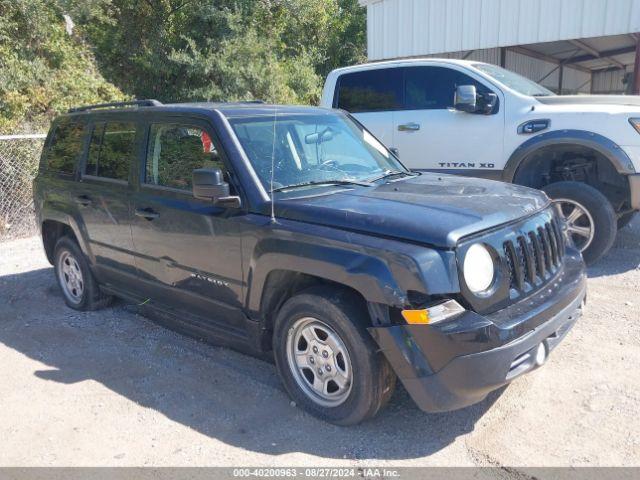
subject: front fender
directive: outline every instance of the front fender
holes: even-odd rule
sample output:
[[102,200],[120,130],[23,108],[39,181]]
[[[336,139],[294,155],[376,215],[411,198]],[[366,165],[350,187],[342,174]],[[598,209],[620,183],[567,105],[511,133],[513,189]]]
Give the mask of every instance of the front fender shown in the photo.
[[293,236],[291,231],[272,230],[269,235],[257,240],[251,254],[247,276],[247,310],[256,313],[260,311],[263,290],[271,272],[284,270],[314,276],[345,285],[359,292],[367,301],[401,308],[408,305],[407,292],[414,291],[429,295],[455,292],[459,290],[454,252],[438,250],[393,239],[386,239],[319,226],[302,225],[298,222],[285,222],[297,230]]
[[542,133],[531,138],[519,145],[510,157],[503,171],[502,180],[509,183],[513,182],[519,167],[523,161],[540,148],[555,145],[569,144],[587,147],[600,153],[610,161],[619,174],[632,174],[636,172],[632,161],[623,149],[613,141],[597,133],[581,130],[555,130]]

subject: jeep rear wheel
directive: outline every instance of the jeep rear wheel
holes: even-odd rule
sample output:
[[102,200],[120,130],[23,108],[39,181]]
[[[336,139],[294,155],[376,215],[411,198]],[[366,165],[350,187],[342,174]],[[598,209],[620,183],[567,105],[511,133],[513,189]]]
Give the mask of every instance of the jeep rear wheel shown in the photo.
[[95,310],[105,307],[111,302],[112,297],[101,292],[95,278],[90,270],[88,262],[78,245],[68,237],[62,237],[56,242],[54,253],[54,265],[56,276],[66,304],[73,309],[82,311]]
[[551,198],[558,202],[563,215],[567,223],[568,231],[575,245],[581,252],[585,261],[589,265],[593,264],[605,254],[612,246],[617,233],[617,221],[615,212],[610,202],[601,192],[586,184],[578,182],[567,181],[554,183],[543,187],[543,191]]
[[396,377],[383,354],[377,350],[375,343],[366,329],[369,323],[366,305],[350,292],[332,287],[313,287],[289,299],[278,312],[273,339],[273,347],[277,369],[289,394],[297,404],[312,415],[338,425],[353,425],[373,416],[389,401],[394,390]]

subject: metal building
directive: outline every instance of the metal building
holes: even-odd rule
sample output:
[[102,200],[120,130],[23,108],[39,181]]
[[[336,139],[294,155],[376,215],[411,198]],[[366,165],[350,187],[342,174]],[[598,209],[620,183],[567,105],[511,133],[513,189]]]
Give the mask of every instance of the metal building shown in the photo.
[[371,61],[423,56],[473,59],[501,65],[533,80],[558,93],[640,93],[639,55],[640,33],[640,0],[359,0],[367,9],[367,30],[368,56]]

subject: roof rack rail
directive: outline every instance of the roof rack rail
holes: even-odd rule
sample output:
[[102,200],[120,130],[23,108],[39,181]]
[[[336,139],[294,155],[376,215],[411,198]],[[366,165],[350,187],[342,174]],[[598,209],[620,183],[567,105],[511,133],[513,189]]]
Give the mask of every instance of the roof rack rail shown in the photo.
[[121,102],[113,102],[90,105],[72,108],[68,110],[68,113],[72,113],[85,111],[104,108],[122,107],[133,106],[139,107],[140,106],[159,106],[163,104],[159,101],[154,99],[146,99],[144,100],[137,100]]

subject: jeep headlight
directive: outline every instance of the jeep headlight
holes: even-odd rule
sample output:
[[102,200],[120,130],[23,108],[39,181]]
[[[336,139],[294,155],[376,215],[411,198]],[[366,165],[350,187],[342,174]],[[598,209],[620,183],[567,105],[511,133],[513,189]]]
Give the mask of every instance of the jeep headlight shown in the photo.
[[488,290],[492,285],[494,281],[495,271],[494,262],[491,254],[485,246],[477,242],[467,249],[463,263],[463,274],[465,282],[470,291],[477,294]]

